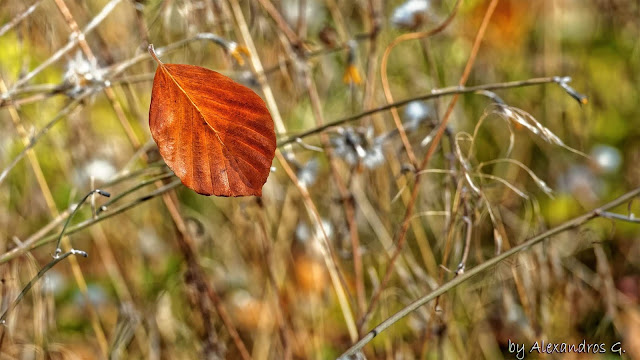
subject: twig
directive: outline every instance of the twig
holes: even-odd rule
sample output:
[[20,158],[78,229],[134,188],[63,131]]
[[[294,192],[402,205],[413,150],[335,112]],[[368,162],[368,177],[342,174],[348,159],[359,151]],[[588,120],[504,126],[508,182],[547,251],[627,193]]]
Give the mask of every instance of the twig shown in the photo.
[[[302,44],[299,38],[296,34],[287,23],[271,2],[270,0],[257,0],[265,10],[273,19],[276,23],[279,28],[285,35],[291,44],[294,49],[299,50]],[[234,10],[235,13],[235,7]]]
[[[372,297],[367,313],[363,317],[362,324],[366,323],[366,319],[375,307],[382,291],[390,279],[396,261],[404,246],[409,223],[413,213],[418,193],[419,193],[422,176],[417,174],[411,196],[411,199],[407,206],[406,212],[396,237],[395,242],[397,247],[389,262],[380,286],[376,292]],[[472,50],[459,83],[461,87],[466,83],[479,48],[479,46],[494,9],[497,6],[498,0],[492,0],[485,14],[485,16],[476,36]],[[427,152],[418,168],[418,171],[424,170],[439,144],[458,98],[460,94],[456,94],[451,101]]]
[[[328,136],[324,133],[320,135],[331,170],[332,176],[337,186],[343,205],[346,219],[349,230],[350,240],[352,246],[354,273],[356,293],[356,302],[358,306],[358,312],[362,312],[366,309],[364,281],[362,265],[362,260],[358,230],[355,215],[355,206],[352,195],[349,191],[344,181],[340,176],[338,166],[337,168]],[[308,69],[305,70],[305,83],[312,107],[313,114],[316,120],[316,124],[321,125],[324,123],[324,117],[322,113],[322,107],[320,98],[315,84]],[[323,226],[320,222],[319,226]]]
[[[34,278],[30,280],[10,306],[7,309],[0,317],[0,325],[4,325],[6,323],[6,319],[10,312],[14,310],[19,303],[33,286],[46,272],[52,268],[57,264],[71,255],[80,255],[84,257],[88,256],[86,252],[78,250],[72,249],[67,252],[63,254],[56,257],[41,269]],[[64,230],[62,230],[61,237],[64,232]]]
[[84,99],[94,92],[88,89],[84,94],[80,96],[68,104],[43,128],[34,135],[26,146],[0,174],[0,185],[8,174],[27,153],[56,123],[74,110],[77,106],[81,104]]
[[619,220],[633,223],[640,224],[640,218],[636,218],[632,216],[627,216],[620,214],[610,212],[602,211],[598,211],[598,216],[609,219],[615,220]]
[[96,211],[96,215],[98,215],[105,211],[108,211],[110,206],[111,206],[119,200],[128,195],[142,188],[155,183],[158,181],[169,179],[175,177],[175,173],[172,172],[168,173],[162,173],[143,181],[139,182],[130,188],[126,190],[119,193],[111,199],[100,206]]
[[273,263],[273,251],[271,243],[274,240],[269,238],[269,234],[267,228],[267,216],[263,200],[258,199],[258,204],[260,208],[259,215],[259,223],[262,234],[262,240],[261,238],[264,260],[264,264],[268,279],[273,291],[275,312],[283,350],[283,360],[288,360],[292,359],[291,342],[291,330],[285,317],[282,312],[287,306],[282,299],[280,288],[277,283]]
[[[201,296],[207,296],[213,304],[217,313],[237,348],[243,360],[250,360],[251,357],[234,324],[227,312],[219,296],[211,284],[206,281],[206,277],[203,269],[198,263],[193,240],[189,234],[183,219],[176,204],[177,200],[172,199],[168,193],[163,193],[163,201],[173,220],[178,231],[177,242],[188,268],[187,274],[185,275],[187,283],[192,284],[195,288],[194,290]],[[199,311],[205,316],[209,311],[206,307],[206,304],[201,301],[196,304],[200,307]]]
[[112,0],[106,4],[100,12],[95,16],[82,32],[71,38],[67,44],[60,49],[53,55],[29,73],[15,83],[9,93],[10,94],[13,89],[16,89],[24,85],[30,80],[70,51],[78,44],[80,40],[85,38],[90,33],[106,18],[121,0]]
[[[462,0],[457,0],[452,11],[446,19],[439,25],[433,29],[423,32],[413,33],[402,35],[397,38],[386,48],[381,61],[381,74],[382,86],[386,99],[388,103],[393,103],[393,97],[390,90],[387,72],[388,59],[392,50],[401,43],[409,40],[429,37],[437,34],[444,30],[453,20],[455,17]],[[390,108],[393,119],[398,130],[403,144],[409,158],[410,163],[416,168],[418,164],[416,158],[399,115],[396,106]]]
[[338,358],[342,360],[348,360],[349,356],[353,355],[359,351],[375,337],[383,331],[404,317],[430,301],[454,288],[473,277],[493,267],[503,261],[535,245],[552,236],[577,227],[591,220],[600,216],[603,212],[616,207],[639,196],[640,194],[640,187],[639,187],[594,210],[566,222],[556,227],[542,233],[480,264],[468,271],[456,277],[434,290],[430,293],[416,300],[404,308],[382,322],[369,332],[359,341]]
[[323,255],[332,283],[336,292],[342,313],[345,319],[348,331],[350,336],[353,340],[357,339],[358,333],[355,321],[347,299],[346,292],[340,281],[338,268],[334,258],[330,255],[329,239],[323,226],[321,217],[311,198],[309,193],[305,187],[301,186],[296,175],[291,168],[286,160],[285,156],[277,149],[276,156],[286,173],[299,190],[303,198],[309,217],[313,219],[318,225],[323,239],[321,250],[328,253]]
[[[124,204],[117,208],[111,210],[98,217],[88,219],[73,226],[68,227],[66,231],[66,235],[70,235],[86,228],[94,224],[102,221],[126,211],[142,203],[152,199],[173,189],[181,184],[180,180],[176,180],[164,186],[153,191],[148,194],[135,199],[128,203]],[[27,239],[19,246],[1,255],[0,256],[0,265],[8,261],[15,258],[28,251],[48,243],[57,239],[58,236],[54,234],[47,236],[42,230]],[[51,229],[58,223],[52,223]]]
[[3,25],[0,29],[0,36],[3,36],[6,32],[10,30],[35,11],[42,1],[43,0],[37,0],[26,10],[20,14],[11,19],[7,24]]
[[277,133],[282,134],[286,133],[286,129],[272,91],[267,81],[262,63],[258,55],[258,53],[243,15],[237,0],[230,0],[229,2],[236,21],[244,42],[249,50],[250,63],[251,63],[254,74],[263,91],[266,103],[274,122]]
[[109,193],[99,189],[94,189],[85,195],[79,203],[75,205],[73,210],[68,217],[57,240],[55,251],[53,257],[57,258],[62,251],[60,247],[61,242],[64,234],[71,220],[78,210],[86,201],[91,196],[96,193],[106,197],[110,197]]
[[460,86],[455,86],[439,89],[433,89],[430,93],[399,101],[345,117],[315,128],[287,138],[278,142],[278,147],[296,142],[298,138],[304,138],[344,124],[379,112],[388,110],[394,107],[399,107],[418,100],[428,100],[445,96],[472,93],[482,90],[493,90],[515,88],[553,83],[557,83],[557,77],[544,77],[542,78],[534,78],[526,80],[498,83],[486,84],[468,87]]

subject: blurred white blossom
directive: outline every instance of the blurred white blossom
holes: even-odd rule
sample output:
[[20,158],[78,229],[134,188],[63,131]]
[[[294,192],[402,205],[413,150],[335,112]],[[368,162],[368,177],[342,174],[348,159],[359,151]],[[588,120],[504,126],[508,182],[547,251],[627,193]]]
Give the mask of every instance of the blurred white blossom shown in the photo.
[[622,162],[622,157],[619,150],[614,147],[606,145],[596,145],[592,150],[590,155],[591,155],[594,164],[598,171],[605,174],[614,174],[620,169]]
[[417,28],[425,21],[430,4],[428,0],[409,0],[395,8],[391,17],[391,22],[397,27],[401,29],[415,30]]
[[69,86],[69,90],[67,90],[67,94],[72,97],[77,96],[90,87],[100,87],[105,86],[105,80],[104,78],[105,70],[99,68],[95,61],[90,61],[83,56],[82,52],[78,51],[75,57],[70,60],[67,65],[67,70],[64,75],[63,80],[65,84]]
[[141,252],[145,255],[150,256],[154,256],[166,253],[167,249],[165,244],[159,237],[157,233],[154,228],[149,226],[146,226],[140,229],[139,229],[137,234],[138,240],[138,245]]
[[356,129],[349,127],[347,128],[338,128],[338,136],[332,137],[332,143],[334,147],[335,154],[350,165],[354,165],[361,163],[368,168],[373,169],[377,167],[383,163],[385,159],[382,150],[382,144],[385,137],[373,138],[373,129],[370,127],[366,129]]
[[324,239],[324,234],[326,234],[327,238],[331,239],[334,233],[333,226],[329,220],[322,219],[322,228],[316,224],[312,228],[307,223],[301,222],[298,225],[295,231],[295,236],[298,242],[304,244],[307,251],[318,254],[322,253],[322,248]]
[[43,291],[47,293],[51,293],[52,294],[57,295],[62,293],[66,287],[66,281],[64,276],[59,272],[54,269],[50,269],[43,277]]
[[411,101],[405,108],[404,115],[405,119],[404,128],[407,132],[408,131],[416,130],[421,122],[428,120],[432,115],[432,111],[431,107],[422,101]]
[[93,177],[97,180],[101,182],[105,182],[109,180],[116,174],[116,170],[114,166],[108,161],[103,159],[95,159],[85,166],[84,171],[85,177],[88,178]]
[[301,186],[303,186],[307,188],[315,183],[317,179],[318,167],[318,163],[316,159],[312,157],[307,163],[303,165],[298,169],[297,174],[298,180]]

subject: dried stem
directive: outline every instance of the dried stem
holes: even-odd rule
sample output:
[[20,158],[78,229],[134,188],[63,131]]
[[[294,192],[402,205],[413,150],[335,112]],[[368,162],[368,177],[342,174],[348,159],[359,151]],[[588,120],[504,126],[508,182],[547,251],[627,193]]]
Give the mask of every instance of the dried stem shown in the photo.
[[30,15],[35,11],[42,2],[42,0],[37,0],[23,12],[11,19],[7,24],[3,25],[0,29],[0,37],[13,28]]
[[[18,296],[5,311],[0,318],[0,325],[4,325],[8,316],[16,307],[37,281],[43,277],[45,273],[55,266],[57,264],[65,259],[71,255],[80,255],[87,258],[87,253],[79,250],[72,249],[63,254],[56,257],[39,271],[35,277],[28,282]],[[0,347],[1,349],[1,342]]]
[[[420,189],[421,175],[417,174],[411,196],[411,199],[407,206],[406,212],[395,240],[396,249],[388,264],[386,271],[380,286],[372,297],[368,310],[363,319],[362,323],[366,323],[366,319],[377,304],[381,293],[386,286],[393,272],[394,264],[403,248],[410,220],[414,210],[416,200]],[[459,83],[460,87],[464,86],[468,78],[472,64],[473,64],[482,39],[494,9],[497,6],[498,0],[492,0],[488,8],[475,40],[472,50]],[[447,126],[448,121],[459,96],[459,94],[455,94],[442,120],[427,152],[418,168],[418,172],[424,170],[434,153]]]
[[[324,133],[320,135],[331,170],[332,176],[338,188],[339,194],[342,201],[349,230],[354,266],[354,274],[356,293],[356,299],[360,313],[366,308],[365,297],[364,280],[362,266],[362,260],[358,230],[355,215],[355,208],[353,198],[340,174],[336,163],[328,136]],[[305,71],[305,81],[311,102],[313,113],[316,120],[316,124],[320,126],[324,124],[324,117],[322,113],[322,107],[317,89],[309,71]]]
[[374,114],[380,112],[388,110],[394,107],[399,107],[407,104],[413,101],[428,100],[451,95],[455,96],[468,93],[474,93],[483,90],[492,90],[516,88],[553,83],[558,83],[558,77],[552,77],[534,78],[526,80],[498,83],[486,84],[469,87],[459,86],[454,86],[441,89],[433,89],[430,93],[395,102],[390,104],[371,109],[330,122],[323,125],[287,138],[278,142],[278,146],[284,146],[295,142],[300,139],[323,132],[327,130]]
[[369,332],[363,338],[341,355],[339,359],[346,360],[359,351],[375,337],[383,331],[404,317],[420,307],[442,295],[475,276],[484,272],[492,268],[501,262],[519,253],[528,249],[544,240],[560,233],[577,227],[591,220],[600,216],[599,214],[632,200],[640,195],[640,188],[637,188],[600,207],[531,238],[516,246],[480,264],[440,286],[428,294],[416,300],[404,308],[382,322]]
[[27,83],[46,68],[61,58],[73,49],[82,40],[98,26],[111,12],[121,0],[112,0],[103,7],[103,8],[91,21],[85,28],[83,31],[75,36],[71,37],[70,41],[53,55],[37,67],[15,83],[9,93],[10,95],[13,90],[19,88]]
[[[423,32],[413,33],[402,35],[397,38],[385,49],[381,63],[381,78],[386,99],[389,104],[394,102],[389,85],[387,73],[388,59],[391,52],[396,46],[403,42],[411,40],[429,37],[437,34],[444,30],[453,20],[462,1],[461,0],[457,0],[452,11],[446,19],[439,25],[433,29]],[[416,168],[418,164],[416,158],[399,115],[396,107],[392,106],[390,110],[396,126],[398,130],[403,144],[409,158],[410,163]],[[461,86],[465,84],[462,82]]]
[[321,217],[311,198],[309,193],[305,187],[301,186],[296,175],[291,168],[282,153],[276,149],[276,157],[288,176],[297,187],[301,194],[305,203],[310,218],[314,220],[321,232],[323,241],[321,248],[323,252],[323,256],[342,311],[352,341],[356,340],[358,336],[356,325],[347,297],[345,289],[342,285],[339,274],[340,272],[336,262],[331,253],[331,249],[329,239],[323,226]]

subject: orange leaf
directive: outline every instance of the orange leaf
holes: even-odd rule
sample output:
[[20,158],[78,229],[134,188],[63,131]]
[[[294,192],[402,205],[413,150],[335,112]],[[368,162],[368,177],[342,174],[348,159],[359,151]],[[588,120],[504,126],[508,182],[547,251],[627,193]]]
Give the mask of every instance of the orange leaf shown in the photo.
[[156,56],[152,46],[148,49],[159,64],[154,78],[149,115],[150,130],[164,160],[186,186],[203,195],[230,196],[261,196],[263,186],[267,179],[275,153],[276,141],[273,122],[263,100],[252,90],[216,72],[197,66],[178,64],[163,64]]

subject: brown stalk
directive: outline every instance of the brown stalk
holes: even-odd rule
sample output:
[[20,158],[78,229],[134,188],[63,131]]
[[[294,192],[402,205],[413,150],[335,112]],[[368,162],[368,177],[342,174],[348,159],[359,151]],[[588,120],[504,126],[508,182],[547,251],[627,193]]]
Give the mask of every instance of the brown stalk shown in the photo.
[[[320,215],[307,190],[299,183],[296,175],[290,167],[286,159],[279,150],[276,150],[276,157],[289,177],[300,192],[303,198],[310,218],[314,221],[321,231],[323,240],[323,257],[326,265],[344,317],[348,327],[350,335],[353,340],[357,339],[357,332],[353,315],[347,299],[345,288],[342,284],[340,272],[330,247],[329,240],[323,227]],[[247,25],[237,0],[229,0],[230,5],[239,29],[245,43],[249,50],[251,63],[255,74],[264,94],[267,105],[273,117],[278,132],[285,133],[286,129],[283,122],[274,96],[264,74],[264,69],[252,39]]]
[[[359,312],[365,311],[366,306],[364,280],[362,266],[362,258],[360,250],[360,244],[357,224],[355,218],[355,206],[353,196],[340,176],[338,167],[333,156],[332,148],[328,137],[326,133],[321,133],[320,138],[331,169],[333,179],[336,183],[344,209],[350,236],[350,241],[352,246],[354,273],[356,293],[356,300]],[[315,85],[309,71],[305,71],[305,81],[311,102],[312,108],[317,125],[323,125],[325,121],[322,112],[322,105]]]
[[42,2],[42,0],[37,0],[23,12],[14,17],[7,23],[0,28],[0,37],[10,30],[16,26],[26,18],[33,13]]
[[302,43],[300,39],[275,7],[270,0],[257,0],[260,4],[276,23],[279,29],[283,32],[294,49],[301,50]]
[[[368,0],[368,15],[370,40],[367,58],[367,72],[363,102],[363,109],[372,109],[375,101],[375,87],[377,83],[375,75],[377,70],[377,50],[378,46],[377,42],[380,29],[380,17],[379,12],[380,5],[377,0]],[[411,221],[411,228],[419,245],[423,261],[427,269],[431,272],[435,272],[437,267],[434,255],[430,248],[422,245],[428,243],[426,234],[419,220],[416,219]],[[387,159],[393,173],[400,174],[402,165],[397,157],[392,157]],[[395,176],[395,182],[398,189],[405,189],[407,180],[405,176]],[[376,120],[373,125],[378,133],[386,131],[383,124]],[[407,205],[410,199],[410,195],[402,190],[401,198],[404,204]],[[364,124],[371,122],[369,116],[365,116]]]
[[[385,95],[388,103],[392,103],[394,102],[389,83],[387,73],[388,59],[390,54],[393,49],[402,42],[429,37],[437,34],[444,30],[453,20],[462,1],[463,0],[457,0],[451,13],[442,23],[433,29],[423,32],[411,33],[402,35],[396,38],[392,43],[388,45],[384,52],[381,63],[381,78]],[[396,107],[391,107],[391,113],[410,161],[410,162],[416,169],[418,164],[414,153],[399,115]]]
[[[71,14],[64,0],[54,0],[59,10],[63,16],[72,33],[76,35],[78,39],[78,44],[89,61],[94,64],[97,64],[97,60],[91,49],[86,42],[85,37],[80,30],[75,20]],[[135,151],[140,147],[140,143],[133,129],[128,121],[122,108],[116,97],[115,93],[110,86],[104,86],[103,90],[112,106],[121,125],[134,149]]]
[[[426,166],[434,153],[445,131],[454,107],[460,95],[456,94],[451,101],[434,137],[428,150],[419,166],[411,196],[411,200],[407,206],[406,212],[395,240],[397,248],[390,260],[386,271],[380,286],[373,296],[367,312],[360,322],[364,325],[369,315],[379,300],[381,292],[386,286],[391,276],[395,262],[398,256],[404,247],[405,239],[411,217],[412,217],[422,177],[420,173]],[[459,83],[460,87],[465,85],[476,57],[482,39],[492,14],[499,0],[492,0],[488,7],[480,27],[477,34],[468,60]],[[403,131],[401,122],[398,130]],[[384,72],[381,73],[386,76]]]
[[494,267],[503,261],[532,247],[546,240],[553,241],[551,237],[565,231],[574,229],[596,218],[600,217],[602,213],[608,210],[630,201],[640,196],[640,188],[636,188],[623,195],[597,208],[582,215],[565,222],[560,225],[541,233],[478,265],[466,272],[456,277],[441,285],[436,289],[414,301],[382,322],[370,331],[355,344],[342,354],[338,359],[345,360],[359,351],[374,338],[383,331],[407,315],[424,305],[472,278]]
[[[349,229],[349,233],[352,249],[357,308],[359,312],[365,311],[366,306],[364,281],[358,229],[355,217],[356,210],[353,197],[341,176],[335,160],[328,136],[321,133],[320,137],[331,171],[332,177],[336,184],[345,213],[346,221]],[[308,68],[304,72],[306,89],[309,97],[316,124],[316,125],[321,126],[325,124],[321,100],[315,83]],[[336,6],[331,12],[332,16],[341,16]],[[340,19],[335,19],[336,23],[340,23]],[[343,35],[347,36],[345,32]]]
[[[193,242],[190,238],[176,204],[176,199],[172,198],[170,193],[166,193],[162,195],[163,201],[169,212],[180,234],[177,238],[179,247],[182,251],[190,271],[194,278],[194,282],[199,293],[205,290],[235,343],[243,359],[248,360],[250,356],[238,334],[232,322],[228,316],[216,292],[205,279],[205,276],[194,254]],[[104,90],[130,142],[135,149],[140,148],[140,143],[127,120],[122,108],[116,98],[112,88],[106,86]],[[72,31],[77,34],[81,34],[76,23],[63,0],[55,0],[57,5]],[[84,36],[79,36],[79,43],[86,56],[95,63],[95,57],[84,39]],[[207,311],[201,303],[200,309],[203,314]],[[162,186],[162,182],[158,182],[158,187]],[[142,157],[147,160],[146,154]]]
[[[45,178],[38,159],[33,149],[29,148],[30,141],[26,130],[22,124],[17,108],[14,106],[9,106],[9,110],[10,116],[27,150],[27,156],[50,213],[54,219],[60,215],[58,211],[50,189]],[[74,255],[69,260],[74,278],[80,289],[86,301],[92,327],[96,335],[97,340],[103,355],[106,356],[108,351],[108,344],[103,330],[100,324],[99,318],[93,304],[88,297],[88,289],[77,259]],[[70,249],[71,247],[68,237],[63,237],[63,244],[65,251]],[[0,76],[0,91],[4,93],[8,91],[3,79]]]
[[272,241],[269,237],[267,229],[267,223],[265,206],[262,200],[257,200],[260,208],[259,219],[260,228],[263,234],[262,239],[265,266],[268,278],[271,285],[274,296],[274,307],[283,350],[283,356],[284,360],[288,360],[292,359],[292,353],[291,348],[292,340],[292,332],[283,314],[283,309],[287,308],[280,295],[281,291],[277,283],[273,268],[273,256]]
[[276,157],[282,166],[288,176],[297,187],[301,194],[305,203],[309,215],[315,222],[321,231],[323,243],[321,248],[323,252],[323,257],[326,265],[342,311],[352,341],[357,340],[358,334],[355,321],[347,298],[347,294],[341,280],[340,273],[337,263],[332,253],[328,237],[323,227],[321,217],[309,193],[305,187],[301,186],[295,173],[289,165],[284,155],[278,150],[276,150]]
[[[206,279],[206,275],[198,262],[193,241],[188,231],[176,204],[176,199],[171,196],[171,193],[163,193],[162,199],[174,222],[179,234],[176,238],[179,247],[187,264],[189,278],[186,280],[194,285],[197,292],[202,293],[210,299],[214,306],[218,315],[221,319],[238,350],[242,359],[247,360],[251,359],[250,355],[225,308],[219,296],[213,287]],[[207,313],[206,304],[199,302],[200,312]]]

